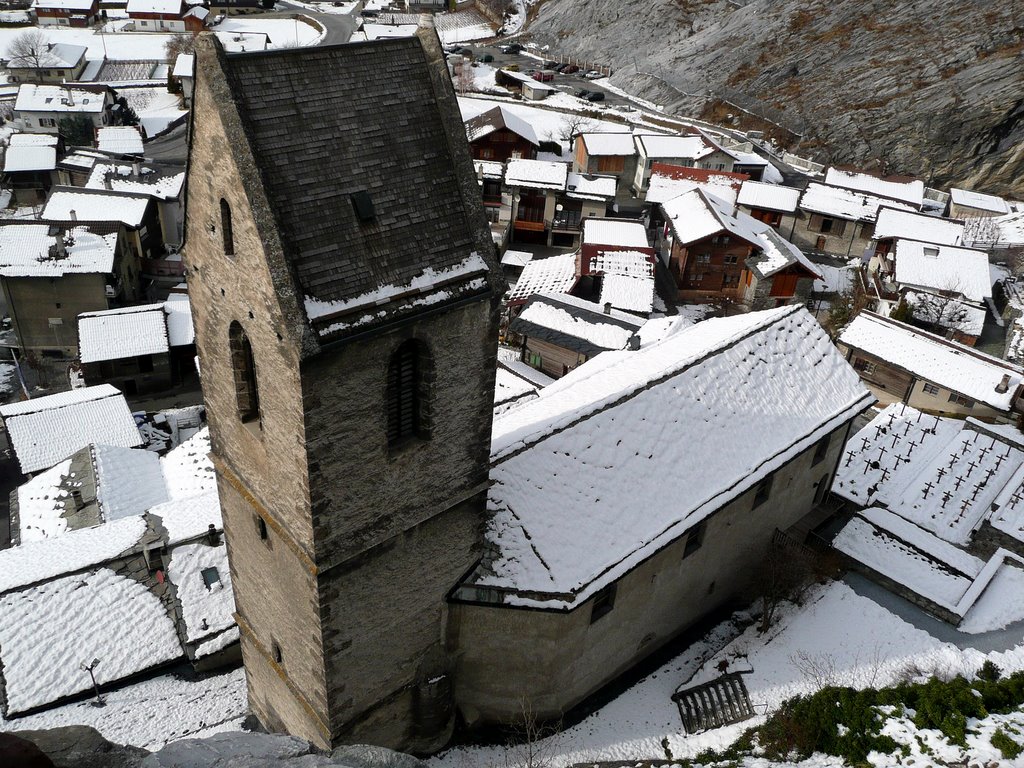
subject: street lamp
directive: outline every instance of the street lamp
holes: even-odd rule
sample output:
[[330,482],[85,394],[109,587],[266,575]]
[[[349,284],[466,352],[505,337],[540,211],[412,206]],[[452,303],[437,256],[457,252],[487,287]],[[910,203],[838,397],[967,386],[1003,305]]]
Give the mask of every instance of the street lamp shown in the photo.
[[90,664],[80,663],[80,669],[89,673],[95,693],[96,699],[91,705],[95,707],[105,707],[105,701],[100,694],[97,682],[95,677],[94,670],[100,662],[99,658],[94,658]]

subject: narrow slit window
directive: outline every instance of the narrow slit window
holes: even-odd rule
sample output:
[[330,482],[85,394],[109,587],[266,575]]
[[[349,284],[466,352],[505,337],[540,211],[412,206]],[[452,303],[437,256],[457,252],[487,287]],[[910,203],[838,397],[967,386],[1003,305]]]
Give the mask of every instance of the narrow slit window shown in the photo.
[[235,253],[234,248],[232,218],[230,206],[226,200],[222,198],[220,201],[221,225],[224,253],[232,257]]

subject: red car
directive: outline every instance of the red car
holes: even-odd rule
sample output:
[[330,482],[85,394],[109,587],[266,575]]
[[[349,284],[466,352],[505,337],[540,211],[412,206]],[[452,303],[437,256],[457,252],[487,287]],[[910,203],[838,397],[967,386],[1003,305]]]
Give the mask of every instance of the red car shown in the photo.
[[546,82],[550,81],[554,79],[554,73],[547,71],[537,71],[532,74],[533,79],[542,82]]

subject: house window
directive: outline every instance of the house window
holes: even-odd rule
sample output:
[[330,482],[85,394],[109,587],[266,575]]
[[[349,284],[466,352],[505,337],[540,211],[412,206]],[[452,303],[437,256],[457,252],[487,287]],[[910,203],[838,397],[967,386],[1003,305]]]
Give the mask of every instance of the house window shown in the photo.
[[819,440],[816,447],[812,462],[812,466],[819,464],[825,459],[830,445],[830,440],[831,436],[827,435]]
[[612,611],[616,594],[616,584],[614,583],[603,588],[595,595],[592,606],[591,618],[590,623],[592,624]]
[[927,394],[933,396],[937,396],[941,390],[938,386],[928,383],[924,383],[923,387],[923,391]]
[[773,476],[769,475],[758,484],[753,501],[752,509],[755,509],[762,505],[770,496],[773,480]]
[[711,259],[711,253],[703,253],[699,254],[697,259],[698,263],[709,263]]
[[142,355],[137,358],[139,373],[151,373],[154,369],[152,355]]
[[819,231],[823,234],[831,234],[837,236],[842,236],[845,231],[846,221],[839,219],[835,219],[827,217],[822,217],[819,227]]
[[478,154],[480,159],[489,160],[493,159],[495,155],[493,149],[486,147],[482,147],[478,149]]
[[732,275],[725,275],[723,279],[723,287],[738,286],[739,280],[739,275],[734,274]]
[[229,340],[238,414],[242,423],[259,422],[260,418],[258,388],[253,351],[249,339],[237,320],[230,325]]
[[704,278],[704,273],[693,273],[691,276],[691,281],[695,283],[701,283]]
[[220,201],[221,225],[222,232],[224,253],[229,256],[234,255],[232,216],[230,206],[226,200],[222,198]]
[[975,404],[974,401],[954,392],[949,395],[948,402],[967,408],[973,408]]
[[703,521],[689,531],[684,548],[683,557],[684,559],[695,553],[702,545],[705,532],[705,521]]
[[57,127],[57,120],[50,118],[40,118],[39,122],[41,127]]
[[873,374],[876,369],[875,363],[869,361],[858,357],[854,362],[853,366],[856,371],[868,374]]
[[726,255],[724,258],[724,264],[736,264],[738,261],[738,255]]
[[425,344],[418,340],[410,339],[401,344],[392,355],[388,366],[386,404],[388,445],[392,448],[411,438],[429,439],[428,422],[428,405],[425,376],[429,361]]

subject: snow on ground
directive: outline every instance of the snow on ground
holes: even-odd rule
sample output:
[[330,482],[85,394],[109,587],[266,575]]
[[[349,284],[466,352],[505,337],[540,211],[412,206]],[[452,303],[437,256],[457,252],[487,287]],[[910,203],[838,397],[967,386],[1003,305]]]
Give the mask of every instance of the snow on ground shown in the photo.
[[178,96],[167,91],[166,86],[154,87],[130,88],[121,89],[118,93],[125,97],[131,107],[135,110],[148,137],[154,136],[167,128],[169,124],[187,114],[187,110],[180,109]]
[[998,570],[986,590],[965,616],[958,629],[963,632],[975,634],[1001,629],[1012,623],[1024,620],[1024,569],[1008,564]]
[[234,33],[265,34],[267,38],[267,49],[273,49],[299,47],[315,45],[321,41],[326,33],[325,28],[309,24],[299,19],[277,19],[234,16],[224,19],[216,28],[217,32]]
[[[499,105],[531,124],[539,138],[543,140],[555,139],[565,132],[566,127],[578,116],[548,109],[528,106],[520,103],[497,99],[461,97],[458,100],[463,120],[467,120]],[[587,118],[589,124],[585,130],[596,132],[623,132],[627,130],[625,126],[609,121]]]
[[169,742],[184,738],[211,735],[216,732],[240,730],[242,720],[247,714],[247,700],[244,670],[237,670],[192,681],[168,674],[111,691],[101,688],[106,704],[104,708],[93,707],[90,700],[71,703],[43,712],[7,720],[0,716],[0,731],[52,728],[80,724],[94,727],[111,741],[157,750]]
[[[111,60],[144,59],[161,61],[166,59],[165,44],[174,36],[170,34],[144,33],[130,33],[100,34],[90,28],[61,28],[45,26],[36,28],[45,34],[50,42],[87,46],[86,60],[107,58]],[[0,31],[0,52],[6,53],[13,39],[25,31],[27,27],[2,27]]]

